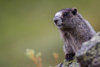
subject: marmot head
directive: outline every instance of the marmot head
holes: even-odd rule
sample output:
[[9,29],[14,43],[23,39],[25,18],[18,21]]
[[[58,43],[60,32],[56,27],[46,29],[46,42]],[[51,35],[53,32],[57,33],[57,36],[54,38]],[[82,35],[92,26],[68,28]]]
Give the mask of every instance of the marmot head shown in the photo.
[[55,24],[56,24],[59,29],[68,28],[76,27],[76,24],[78,24],[77,21],[79,22],[79,18],[80,19],[78,15],[77,9],[75,8],[65,8],[67,9],[62,9],[62,10],[56,13],[54,19],[53,19]]

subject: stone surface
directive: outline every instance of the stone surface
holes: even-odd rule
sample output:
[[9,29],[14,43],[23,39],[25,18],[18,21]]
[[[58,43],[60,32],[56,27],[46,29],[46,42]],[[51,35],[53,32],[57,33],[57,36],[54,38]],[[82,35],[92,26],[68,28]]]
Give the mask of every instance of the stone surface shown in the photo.
[[96,33],[98,34],[96,35],[90,40],[86,42],[84,42],[82,46],[78,52],[77,52],[75,57],[76,57],[73,61],[69,61],[71,62],[65,60],[64,63],[62,63],[56,66],[57,67],[100,67],[100,33]]

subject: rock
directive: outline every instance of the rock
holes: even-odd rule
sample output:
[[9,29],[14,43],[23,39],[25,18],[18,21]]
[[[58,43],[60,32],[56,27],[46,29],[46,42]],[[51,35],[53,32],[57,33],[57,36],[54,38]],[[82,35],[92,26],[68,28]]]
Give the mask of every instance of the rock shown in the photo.
[[100,67],[100,33],[96,33],[98,34],[96,35],[90,40],[84,43],[83,44],[81,48],[76,54],[77,59],[81,66],[82,67]]

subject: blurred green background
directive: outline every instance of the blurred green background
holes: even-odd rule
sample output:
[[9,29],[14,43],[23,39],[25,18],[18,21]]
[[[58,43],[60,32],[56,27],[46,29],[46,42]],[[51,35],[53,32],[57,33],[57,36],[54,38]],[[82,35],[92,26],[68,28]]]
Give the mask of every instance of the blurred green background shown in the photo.
[[25,55],[26,49],[34,49],[36,53],[41,52],[42,54],[42,61],[43,67],[54,66],[55,64],[55,62],[52,54],[55,52],[59,53],[59,58],[58,63],[63,62],[64,58],[64,53],[62,48],[63,44],[63,43],[60,37],[59,31],[54,24],[53,21],[54,14],[58,11],[64,8],[73,8],[73,7],[77,8],[84,18],[88,20],[96,31],[97,33],[100,29],[100,13],[99,15],[100,9],[100,0],[0,0],[0,67],[36,67],[33,61],[31,60]]

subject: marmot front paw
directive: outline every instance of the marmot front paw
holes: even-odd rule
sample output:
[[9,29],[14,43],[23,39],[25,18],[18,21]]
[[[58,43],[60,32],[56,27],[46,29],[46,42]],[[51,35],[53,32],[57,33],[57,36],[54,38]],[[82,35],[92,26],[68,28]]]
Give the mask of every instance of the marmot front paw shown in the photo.
[[71,54],[66,54],[65,59],[68,61],[72,61],[74,59],[75,53],[69,53]]

